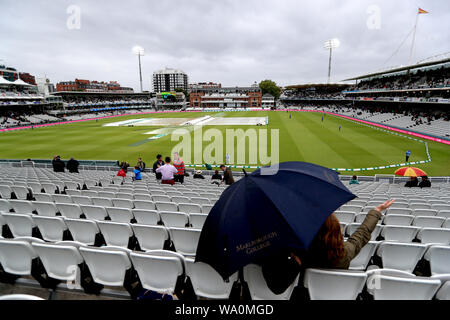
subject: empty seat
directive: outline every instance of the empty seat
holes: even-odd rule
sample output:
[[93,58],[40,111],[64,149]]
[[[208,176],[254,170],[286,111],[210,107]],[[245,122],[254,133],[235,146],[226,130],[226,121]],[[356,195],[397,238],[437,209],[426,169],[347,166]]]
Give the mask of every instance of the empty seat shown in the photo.
[[30,197],[28,187],[22,186],[13,185],[11,188],[17,199],[26,200]]
[[113,192],[103,191],[99,191],[98,193],[98,197],[101,198],[105,198],[112,199],[116,197],[115,193]]
[[180,212],[170,212],[162,211],[161,210],[160,215],[162,221],[166,227],[184,227],[188,226],[189,222],[189,217],[187,214]]
[[8,240],[2,239],[4,240],[0,240],[0,263],[4,271],[11,274],[22,276],[27,276],[31,275],[32,264],[32,260],[38,257],[36,253],[29,242],[25,241]]
[[88,205],[80,205],[80,208],[83,213],[86,217],[87,219],[94,220],[105,220],[105,219],[108,215],[108,214],[105,208],[100,206]]
[[353,258],[350,263],[349,269],[354,270],[366,270],[369,263],[377,248],[379,243],[375,241],[370,241],[364,246],[363,246],[361,250],[356,257]]
[[[134,197],[132,193],[124,193],[120,192],[116,194],[116,198],[118,199],[131,200],[131,201],[134,200]],[[128,191],[132,192],[134,191],[130,190]]]
[[416,216],[413,222],[413,226],[420,227],[425,227],[440,228],[444,222],[446,218],[438,217],[437,217]]
[[418,232],[417,237],[421,243],[426,244],[440,244],[449,245],[450,243],[450,229],[436,228],[423,228]]
[[442,228],[445,228],[450,229],[450,218],[447,218],[444,222],[442,226]]
[[197,229],[181,228],[170,228],[170,237],[174,244],[176,251],[184,255],[188,255],[195,256],[200,235],[201,231]]
[[384,225],[403,226],[410,226],[414,219],[414,216],[410,215],[400,214],[389,214],[384,217],[383,222]]
[[178,278],[183,274],[183,268],[182,263],[178,257],[152,255],[151,253],[142,253],[132,252],[130,255],[133,264],[138,274],[142,284],[143,288],[161,293],[173,294],[175,290]]
[[165,243],[169,238],[169,234],[167,230],[164,226],[152,226],[148,225],[132,224],[132,228],[142,250],[146,250],[163,249]]
[[381,231],[381,235],[385,240],[389,241],[410,242],[416,237],[416,235],[420,229],[421,228],[410,226],[397,226],[385,225]]
[[388,209],[386,213],[388,215],[395,214],[408,215],[412,215],[413,211],[412,209],[406,208],[392,208],[392,207]]
[[52,278],[65,281],[73,281],[78,285],[80,282],[80,270],[78,266],[80,264],[84,261],[76,247],[70,245],[52,244],[32,243],[33,248],[38,255],[43,264],[48,275]]
[[58,188],[55,184],[51,183],[41,183],[42,186],[45,192],[45,193],[54,194],[55,194],[58,189]]
[[[82,196],[93,197],[98,197],[98,193],[97,191],[89,190],[80,190],[82,191],[78,194]],[[67,192],[69,190],[66,190],[66,194]]]
[[432,204],[431,207],[434,210],[440,211],[443,210],[450,210],[450,204]]
[[133,202],[132,200],[124,199],[112,199],[112,202],[114,207],[123,208],[133,209],[134,207]]
[[107,206],[106,210],[108,214],[111,219],[111,221],[117,222],[130,223],[130,221],[134,218],[131,209],[126,208],[108,207]]
[[80,184],[78,182],[70,181],[65,181],[64,184],[65,182],[66,191],[68,190],[66,189],[76,190],[80,189]]
[[14,237],[20,237],[25,236],[32,237],[32,231],[35,226],[35,224],[31,216],[27,214],[7,213],[3,213],[2,215],[5,221],[12,233]]
[[81,192],[80,190],[68,189],[67,188],[66,193],[69,196],[81,196]]
[[180,213],[181,212],[183,212],[191,214],[192,213],[202,213],[202,208],[199,204],[183,203],[179,203],[178,205]]
[[188,258],[186,260],[186,275],[190,278],[195,294],[199,297],[214,299],[228,299],[230,295],[233,284],[237,279],[237,273],[233,274],[226,282],[222,278],[212,267],[207,264],[200,262],[194,262],[194,259]]
[[81,205],[91,205],[93,204],[91,198],[92,197],[82,196],[71,196],[74,203]]
[[[347,236],[351,236],[358,228],[361,224],[359,223],[349,223],[346,229],[346,234]],[[376,240],[379,235],[381,231],[382,227],[381,225],[377,225],[373,231],[371,235],[371,239],[372,241],[376,241]]]
[[416,216],[436,216],[437,214],[437,210],[425,209],[414,209],[413,211],[413,215]]
[[411,203],[410,202],[409,207],[414,210],[417,209],[431,209],[431,205],[426,203]]
[[381,242],[378,247],[376,254],[382,259],[383,268],[396,269],[406,271],[412,273],[416,266],[418,261],[422,258],[424,253],[426,249],[426,246],[422,244],[386,242]]
[[129,257],[130,251],[124,248],[111,248],[107,246],[105,247],[96,248],[88,247],[81,247],[79,251],[88,266],[94,281],[99,284],[109,286],[123,286],[127,270],[131,269],[132,265]]
[[139,200],[134,200],[134,206],[136,209],[149,210],[155,210],[156,208],[155,203],[151,201]]
[[134,195],[135,202],[136,200],[143,201],[148,201],[152,202],[153,201],[151,196],[146,192],[146,194],[136,193]]
[[157,225],[160,220],[160,216],[158,212],[155,210],[150,210],[132,209],[132,212],[138,224],[151,225]]
[[67,229],[67,227],[62,217],[37,216],[32,216],[33,220],[35,224],[39,229],[42,236],[44,240],[52,242],[62,241],[64,233]]
[[95,245],[96,235],[100,232],[96,222],[90,220],[84,219],[73,219],[65,218],[65,222],[69,230],[75,241],[80,242],[87,245]]
[[211,204],[211,201],[207,198],[195,197],[191,197],[191,202],[195,204],[203,205],[207,205]]
[[373,295],[374,300],[431,300],[439,288],[442,281],[433,279],[421,278],[413,278],[395,277],[375,274],[371,280],[372,281],[379,284],[378,287],[368,291]]
[[350,211],[336,211],[335,214],[339,221],[343,223],[347,223],[348,224],[354,222],[355,217],[355,213]]
[[9,200],[10,204],[13,208],[14,212],[22,214],[32,214],[35,209],[33,205],[33,202],[22,200]]
[[450,210],[440,210],[437,215],[438,216],[446,218],[450,218]]
[[176,196],[172,195],[171,197],[171,201],[178,204],[183,203],[190,203],[190,199],[188,197],[182,196]]
[[0,194],[1,198],[6,199],[11,199],[12,191],[11,187],[9,186],[4,185],[0,185]]
[[26,294],[10,294],[8,295],[4,295],[0,296],[0,300],[46,300],[40,297]]
[[294,288],[297,285],[299,274],[293,282],[283,293],[279,294],[274,294],[268,287],[263,275],[261,267],[257,265],[253,264],[249,264],[244,267],[244,279],[248,286],[252,300],[289,300]]
[[52,197],[55,203],[73,203],[72,198],[72,197],[68,195],[58,194],[53,194]]
[[213,206],[214,205],[208,204],[205,204],[201,205],[202,209],[202,213],[207,214],[209,214],[210,211]]
[[174,212],[178,211],[178,207],[177,204],[170,202],[155,202],[156,209],[159,211],[169,211]]
[[152,195],[152,198],[154,202],[171,202],[171,197],[166,195]]
[[193,228],[200,229],[202,229],[207,217],[207,215],[203,214],[197,214],[193,213],[189,215],[189,222]]
[[10,204],[9,200],[4,199],[0,199],[0,212],[10,212],[10,211],[12,208],[11,204]]
[[350,205],[344,205],[340,207],[339,211],[352,212],[356,213],[360,213],[361,212],[363,207],[362,206]]
[[42,187],[40,183],[36,182],[27,182],[28,187],[31,188],[33,194],[37,193],[41,193],[43,188]]
[[390,210],[394,209],[395,208],[410,208],[409,205],[409,203],[405,202],[394,202],[389,209]]
[[52,195],[45,193],[34,193],[33,196],[36,201],[47,202],[53,202],[53,198]]
[[98,220],[97,224],[100,230],[104,237],[106,244],[110,246],[117,246],[127,248],[129,243],[130,237],[133,236],[133,232],[129,223],[124,223],[99,221]]
[[58,210],[56,206],[53,202],[42,202],[36,201],[34,202],[33,203],[34,207],[38,214],[38,215],[43,216],[55,217],[58,211]]
[[358,272],[315,269],[307,269],[304,278],[304,286],[308,289],[311,300],[356,300],[359,293],[361,293],[364,287],[366,279],[366,274],[362,272]]
[[450,246],[435,245],[430,246],[427,251],[423,257],[430,263],[431,275],[444,274],[450,274]]
[[113,205],[111,199],[109,198],[93,197],[91,199],[94,205],[98,206],[109,207],[113,207]]
[[57,204],[56,205],[56,206],[61,215],[67,218],[77,219],[81,217],[82,212],[80,208],[80,205],[76,204],[72,204],[61,203]]

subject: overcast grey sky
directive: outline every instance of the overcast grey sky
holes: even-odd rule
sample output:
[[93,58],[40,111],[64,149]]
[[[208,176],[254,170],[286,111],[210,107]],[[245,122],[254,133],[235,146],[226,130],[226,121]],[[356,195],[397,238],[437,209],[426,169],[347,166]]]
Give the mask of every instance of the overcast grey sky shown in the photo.
[[[37,76],[47,75],[53,83],[76,78],[104,81],[117,80],[124,86],[139,87],[137,56],[132,54],[131,49],[136,44],[145,48],[146,55],[142,59],[144,90],[150,90],[152,72],[167,66],[184,70],[189,76],[189,82],[214,81],[226,86],[247,85],[266,79],[271,79],[282,85],[317,82],[327,82],[328,52],[323,49],[323,41],[334,37],[339,38],[341,46],[333,52],[332,81],[337,81],[385,67],[408,63],[411,35],[392,60],[384,64],[413,27],[418,6],[431,13],[419,16],[414,61],[450,51],[450,0],[378,0],[317,0],[313,1],[285,0],[270,1],[262,0],[151,0],[141,1],[69,0],[0,0],[0,62]],[[71,15],[65,12],[70,5],[76,5],[81,9],[80,29],[69,29],[66,24]],[[380,10],[379,20],[374,10],[367,12],[374,6]],[[379,29],[375,21],[380,21]]]

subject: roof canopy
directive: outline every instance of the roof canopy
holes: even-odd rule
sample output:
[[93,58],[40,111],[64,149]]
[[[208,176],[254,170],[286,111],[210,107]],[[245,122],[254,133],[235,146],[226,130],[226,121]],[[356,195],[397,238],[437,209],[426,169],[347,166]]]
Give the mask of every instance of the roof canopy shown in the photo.
[[0,85],[4,84],[5,85],[14,85],[14,82],[9,81],[0,76]]
[[17,80],[13,82],[13,84],[23,86],[34,86],[32,85],[27,83],[20,79],[17,79]]

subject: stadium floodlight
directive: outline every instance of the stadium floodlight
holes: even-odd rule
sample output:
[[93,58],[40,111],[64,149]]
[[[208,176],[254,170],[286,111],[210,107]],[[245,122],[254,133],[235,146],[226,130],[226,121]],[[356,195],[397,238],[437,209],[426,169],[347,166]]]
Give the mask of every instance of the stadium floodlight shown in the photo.
[[329,58],[328,75],[328,79],[327,83],[331,82],[330,81],[331,71],[331,65],[332,49],[338,48],[340,46],[340,42],[337,38],[333,38],[324,42],[324,49],[329,50]]
[[143,48],[139,46],[134,46],[132,50],[134,54],[138,55],[139,66],[139,70],[140,86],[140,91],[142,94],[143,90],[142,81],[141,64],[141,60],[140,57],[144,55],[144,48]]

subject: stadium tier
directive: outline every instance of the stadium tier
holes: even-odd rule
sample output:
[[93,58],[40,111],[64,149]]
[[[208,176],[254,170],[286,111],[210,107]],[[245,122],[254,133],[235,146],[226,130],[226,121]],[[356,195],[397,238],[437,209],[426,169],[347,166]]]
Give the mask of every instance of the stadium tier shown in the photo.
[[[122,178],[109,171],[81,170],[79,174],[57,173],[45,168],[22,168],[0,167],[0,222],[3,232],[0,242],[1,280],[14,284],[11,291],[35,290],[42,299],[55,292],[73,298],[77,296],[82,298],[125,299],[135,298],[135,293],[130,286],[130,274],[137,274],[139,283],[143,288],[163,293],[177,294],[182,301],[190,295],[202,299],[238,299],[240,295],[232,289],[238,278],[235,274],[226,282],[208,265],[194,261],[200,231],[210,210],[226,188],[212,184],[210,179],[185,178],[185,183],[172,186],[158,183],[153,173],[144,172],[142,181],[133,181],[131,176]],[[290,299],[296,287],[305,287],[310,299],[416,299],[420,300],[449,299],[450,249],[450,186],[448,182],[434,182],[430,189],[404,188],[403,184],[369,181],[362,181],[357,185],[348,186],[358,197],[342,206],[336,211],[344,237],[350,236],[363,221],[368,211],[387,199],[396,198],[394,205],[383,213],[370,241],[352,262],[348,270],[307,269],[302,283],[298,283],[298,277],[286,291],[277,295],[268,289],[259,266],[249,265],[242,271],[252,299]],[[82,280],[90,273],[94,282],[89,285]]]

